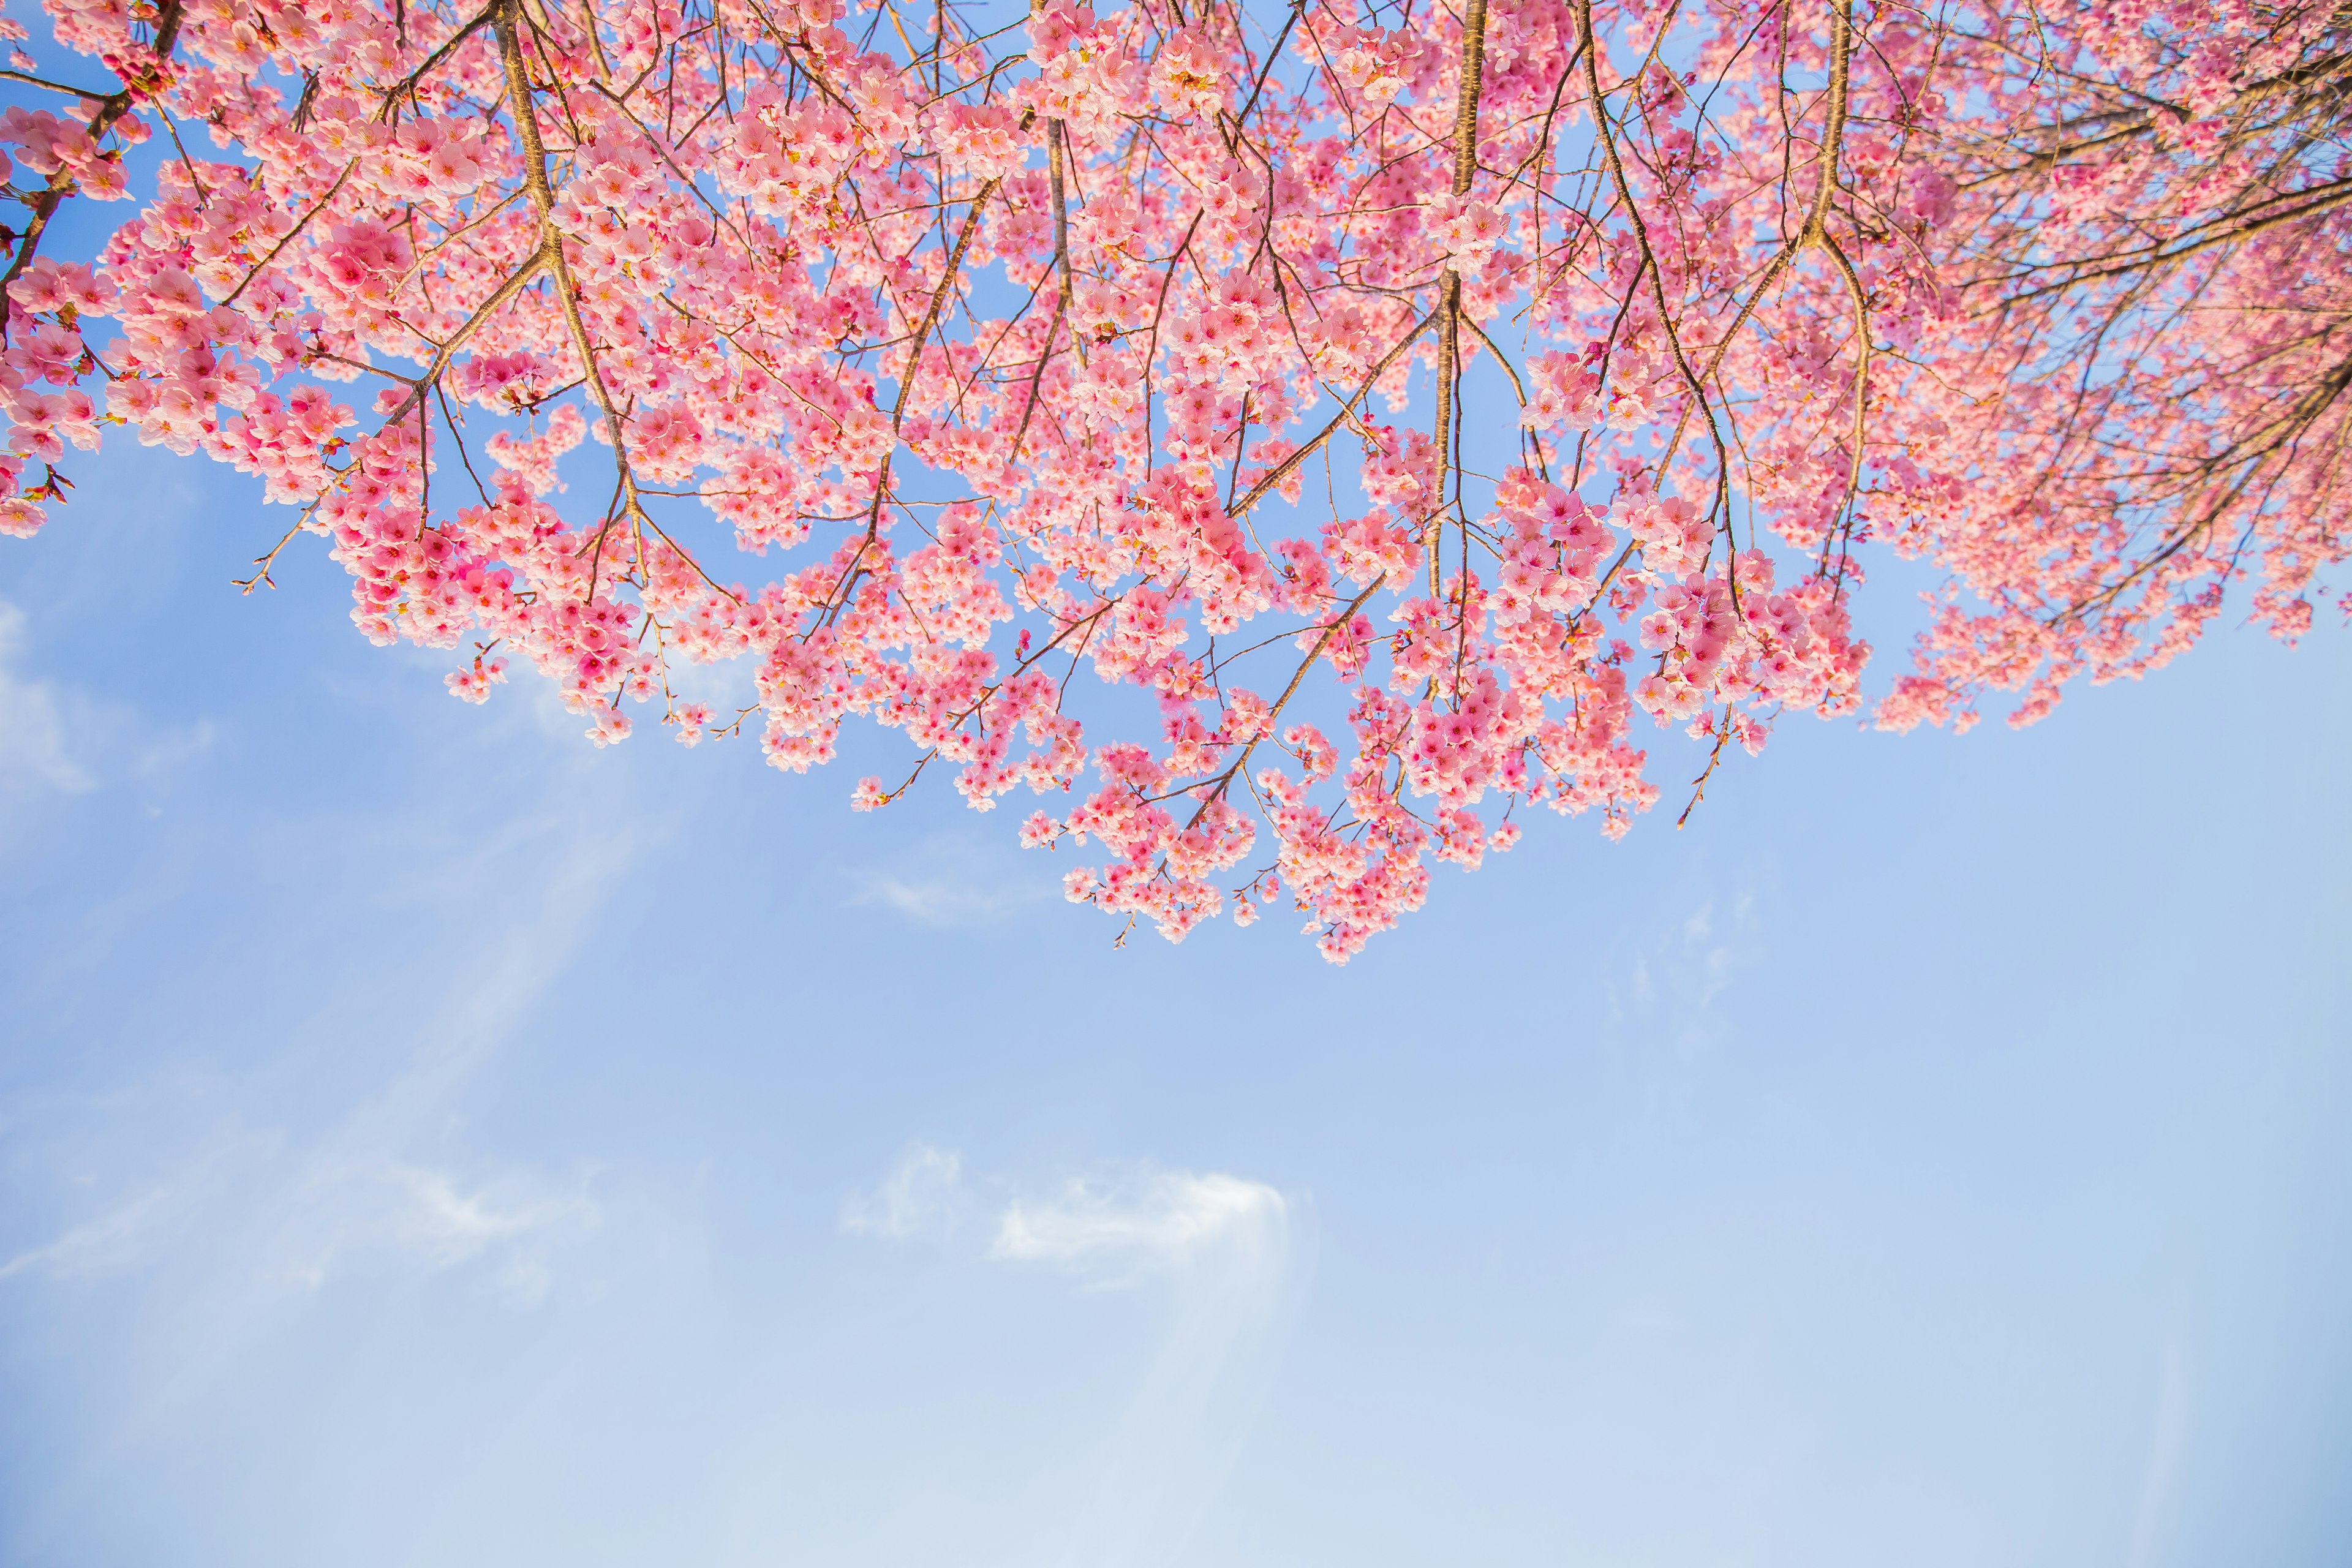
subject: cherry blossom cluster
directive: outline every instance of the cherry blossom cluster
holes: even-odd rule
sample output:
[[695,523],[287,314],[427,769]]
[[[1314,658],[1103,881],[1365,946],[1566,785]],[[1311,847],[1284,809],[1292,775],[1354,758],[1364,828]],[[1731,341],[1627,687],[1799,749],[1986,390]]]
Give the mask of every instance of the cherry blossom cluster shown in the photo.
[[[2029,717],[2072,675],[2135,673],[2183,647],[2248,573],[2257,614],[2291,635],[2346,542],[2332,458],[2346,359],[2332,115],[2351,52],[2333,11],[2148,5],[1927,9],[1835,0],[1307,0],[1218,7],[1190,0],[845,8],[840,0],[45,0],[56,48],[16,59],[0,143],[25,219],[0,288],[0,532],[33,534],[65,496],[58,463],[112,429],[250,473],[294,519],[247,587],[308,534],[348,574],[362,633],[452,651],[451,692],[479,703],[522,665],[552,682],[599,746],[653,714],[685,744],[741,737],[793,773],[833,762],[853,719],[900,732],[904,772],[858,782],[854,806],[886,807],[936,766],[975,809],[1023,800],[1022,842],[1072,857],[1067,896],[1174,938],[1223,913],[1245,925],[1285,902],[1335,962],[1426,900],[1433,859],[1470,867],[1517,842],[1522,807],[1593,815],[1612,837],[1657,801],[1645,732],[1695,739],[1686,818],[1729,751],[1755,754],[1781,714],[1863,715],[1866,647],[1851,619],[1872,546],[1936,562],[1951,584],[1879,721],[1968,721],[1985,690],[2026,689]],[[46,231],[64,201],[131,199],[97,255],[64,258]],[[679,695],[684,667],[737,659],[757,671],[753,702],[718,714]]]
[[[2352,338],[2351,16],[2330,4],[2072,4],[1966,9],[1936,36],[1949,107],[1936,142],[1937,178],[1917,198],[1946,237],[1937,259],[1962,327],[1900,350],[1933,373],[1902,377],[1874,433],[1888,446],[1885,542],[1949,572],[1915,664],[1878,708],[1881,723],[1974,722],[1987,692],[2021,691],[2012,723],[2048,713],[2069,680],[2142,676],[2190,647],[2242,581],[2245,613],[2290,641],[2309,629],[2325,573],[2352,551],[2352,476],[2341,456],[2351,435]],[[1892,144],[1853,149],[1857,161],[1904,157]]]

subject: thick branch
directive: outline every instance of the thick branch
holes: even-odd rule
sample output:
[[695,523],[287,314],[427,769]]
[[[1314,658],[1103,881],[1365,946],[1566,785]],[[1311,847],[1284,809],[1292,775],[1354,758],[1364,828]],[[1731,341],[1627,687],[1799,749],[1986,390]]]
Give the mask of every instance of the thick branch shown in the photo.
[[1265,474],[1229,510],[1229,515],[1238,519],[1291,475],[1348,422],[1356,408],[1384,373],[1412,346],[1438,318],[1438,311],[1433,310],[1421,319],[1368,373],[1355,392],[1343,403],[1338,414],[1312,437]]
[[[1450,256],[1441,278],[1440,327],[1434,430],[1439,463],[1436,501],[1425,528],[1428,587],[1433,598],[1441,592],[1440,542],[1443,533],[1444,493],[1448,476],[1459,473],[1454,431],[1454,407],[1459,365],[1459,333],[1462,289],[1460,275]],[[1450,191],[1457,198],[1469,193],[1476,169],[1477,132],[1487,0],[1470,0],[1465,16],[1453,138],[1454,163]]]
[[[0,277],[0,342],[5,341],[14,305],[7,289],[33,262],[47,226],[63,199],[74,190],[74,176],[69,166],[62,164],[50,175],[44,188],[30,199],[31,217],[8,268]],[[133,105],[135,89],[128,83],[115,92],[94,99],[97,106],[86,126],[85,134],[95,145]],[[182,18],[182,0],[164,0],[155,18],[152,54],[158,66],[170,57],[175,43]]]

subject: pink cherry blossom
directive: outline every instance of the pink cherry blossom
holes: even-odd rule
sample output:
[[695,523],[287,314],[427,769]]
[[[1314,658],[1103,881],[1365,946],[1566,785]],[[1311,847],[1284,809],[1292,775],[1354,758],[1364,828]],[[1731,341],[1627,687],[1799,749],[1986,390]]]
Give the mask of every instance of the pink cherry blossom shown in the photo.
[[[2352,179],[2339,152],[2352,23],[2312,5],[1581,0],[1200,7],[1161,0],[910,15],[822,0],[47,1],[58,46],[0,122],[26,216],[0,285],[0,532],[28,536],[67,499],[61,463],[107,434],[229,463],[293,512],[246,588],[307,534],[348,573],[360,633],[455,652],[449,690],[481,703],[516,666],[549,680],[600,747],[652,707],[679,742],[746,741],[793,773],[831,762],[851,721],[901,732],[905,771],[856,783],[853,807],[885,808],[933,771],[978,810],[1019,796],[1023,845],[1069,858],[1068,897],[1176,938],[1223,911],[1245,926],[1283,900],[1334,962],[1426,901],[1433,858],[1469,868],[1518,843],[1528,807],[1591,816],[1613,838],[1662,797],[1649,734],[1696,757],[1681,818],[1789,712],[1968,726],[1997,691],[2038,719],[2072,679],[2138,676],[2179,654],[2236,596],[2279,636],[2300,636],[2347,546],[2341,471]],[[1883,551],[1941,574],[1911,668],[1873,701],[1852,611]],[[74,198],[134,198],[93,256],[64,257],[51,221]],[[756,674],[750,705],[719,712],[677,696],[683,666],[734,660]],[[134,192],[123,160],[160,127],[169,139]]]

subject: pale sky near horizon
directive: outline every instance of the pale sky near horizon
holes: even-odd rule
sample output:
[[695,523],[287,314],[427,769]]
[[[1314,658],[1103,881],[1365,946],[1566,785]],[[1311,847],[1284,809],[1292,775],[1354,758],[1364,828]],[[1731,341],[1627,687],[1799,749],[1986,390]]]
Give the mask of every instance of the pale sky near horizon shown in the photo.
[[1898,738],[1807,721],[1721,777],[1685,833],[1662,807],[1621,845],[1549,816],[1475,876],[1442,869],[1428,910],[1339,971],[1275,921],[1168,946],[1058,901],[1055,861],[940,791],[871,817],[845,809],[862,757],[802,780],[764,769],[749,745],[684,752],[652,731],[601,753],[523,678],[477,710],[442,692],[443,655],[372,649],[347,625],[342,578],[313,546],[249,600],[226,582],[276,529],[238,479],[122,443],[42,536],[0,553],[0,1563],[14,1564],[2330,1564],[2352,1559],[2352,1038],[2345,1026],[2352,640],[2332,626],[2294,652],[2231,628],[2149,682],[2078,693],[2044,726]]

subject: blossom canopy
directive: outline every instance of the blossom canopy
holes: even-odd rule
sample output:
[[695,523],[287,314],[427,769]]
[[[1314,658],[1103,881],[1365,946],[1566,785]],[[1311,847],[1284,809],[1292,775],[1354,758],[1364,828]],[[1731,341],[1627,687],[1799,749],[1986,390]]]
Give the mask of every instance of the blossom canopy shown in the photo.
[[[913,742],[904,777],[860,781],[853,805],[886,806],[935,765],[976,808],[1024,797],[1024,843],[1072,848],[1067,895],[1175,937],[1223,911],[1245,923],[1286,898],[1336,961],[1425,900],[1432,858],[1470,866],[1517,840],[1522,806],[1595,816],[1612,836],[1660,799],[1642,733],[1666,725],[1701,742],[1694,806],[1732,743],[1753,753],[1787,712],[1968,726],[1995,691],[2036,719],[2072,680],[2142,674],[2193,642],[2239,583],[2252,616],[2292,638],[2346,549],[2343,394],[2352,384],[2352,175],[2344,137],[2352,25],[2334,5],[1800,0],[1318,0],[844,7],[833,0],[46,0],[52,48],[16,21],[0,166],[25,216],[2,231],[0,532],[63,526],[67,450],[129,436],[252,473],[295,521],[245,587],[311,534],[348,573],[362,632],[457,652],[451,690],[478,703],[519,660],[555,685],[600,745],[655,711],[683,743],[740,736],[796,773],[833,760],[845,721],[868,719]],[[1851,615],[1874,552],[1941,576],[1910,670],[1871,696]],[[687,667],[740,658],[756,668],[756,701],[717,714],[682,694]],[[72,200],[127,205],[94,256],[60,256],[52,223]]]

